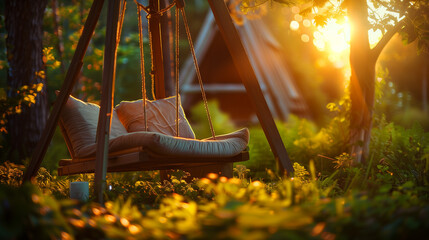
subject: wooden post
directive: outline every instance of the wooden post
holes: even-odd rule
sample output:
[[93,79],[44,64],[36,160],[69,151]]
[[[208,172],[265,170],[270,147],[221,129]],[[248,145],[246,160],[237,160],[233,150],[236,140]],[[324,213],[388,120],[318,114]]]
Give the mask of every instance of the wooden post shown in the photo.
[[118,25],[120,5],[120,0],[109,0],[105,41],[104,62],[103,66],[102,87],[101,107],[100,110],[97,131],[97,143],[95,174],[95,192],[96,198],[99,203],[103,204],[103,194],[105,187],[108,157],[108,149],[111,121],[113,110],[114,87],[115,83],[116,64],[117,46]]
[[49,117],[41,138],[33,154],[29,165],[24,173],[23,182],[31,180],[35,176],[46,153],[46,152],[56,128],[60,113],[68,99],[80,73],[83,63],[83,59],[97,23],[105,0],[94,0],[84,26],[83,31],[78,43],[76,50],[69,67],[63,84],[60,92],[54,104],[53,109]]
[[[172,49],[173,47],[173,36],[172,27],[171,12],[167,10],[161,17],[160,23],[162,48],[163,58],[164,76],[164,80],[165,96],[167,97],[175,95],[174,72],[174,65],[173,61],[174,57]],[[160,9],[166,8],[168,4],[168,0],[160,0]]]
[[293,167],[271,114],[264,97],[257,78],[256,77],[242,42],[232,20],[226,5],[224,1],[220,0],[208,0],[209,3],[220,31],[224,39],[244,85],[251,101],[256,111],[259,120],[276,159],[280,169],[286,170],[288,174],[293,173]]
[[154,75],[155,99],[161,99],[166,97],[165,91],[164,74],[163,52],[162,47],[161,24],[161,16],[159,13],[160,7],[159,0],[149,0],[149,6],[150,14],[148,20],[149,23],[150,39],[152,47],[152,74]]

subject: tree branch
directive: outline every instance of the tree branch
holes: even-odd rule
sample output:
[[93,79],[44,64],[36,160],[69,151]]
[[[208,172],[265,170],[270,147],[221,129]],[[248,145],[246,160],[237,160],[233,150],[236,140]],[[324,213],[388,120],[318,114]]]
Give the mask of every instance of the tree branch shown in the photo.
[[374,60],[376,60],[379,56],[381,52],[393,36],[403,28],[405,24],[407,17],[405,17],[394,26],[385,33],[381,39],[377,44],[371,51],[371,54]]
[[372,56],[375,61],[379,56],[381,52],[393,36],[402,29],[405,25],[406,21],[412,19],[416,16],[417,12],[409,12],[413,9],[410,6],[405,12],[408,14],[405,14],[404,18],[396,24],[384,34],[382,38],[378,43],[371,51]]

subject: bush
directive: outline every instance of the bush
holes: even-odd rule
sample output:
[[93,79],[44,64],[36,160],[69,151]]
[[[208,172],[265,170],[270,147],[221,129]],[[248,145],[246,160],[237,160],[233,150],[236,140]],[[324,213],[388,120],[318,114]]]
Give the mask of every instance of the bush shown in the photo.
[[391,173],[392,179],[392,184],[400,185],[405,183],[411,181],[419,186],[423,186],[429,183],[428,163],[429,163],[428,155],[429,151],[429,133],[425,132],[419,125],[415,125],[410,129],[406,129],[393,123],[388,123],[384,121],[381,121],[378,127],[373,129],[370,150],[371,148],[371,162],[369,167],[373,172],[376,166],[383,166]]

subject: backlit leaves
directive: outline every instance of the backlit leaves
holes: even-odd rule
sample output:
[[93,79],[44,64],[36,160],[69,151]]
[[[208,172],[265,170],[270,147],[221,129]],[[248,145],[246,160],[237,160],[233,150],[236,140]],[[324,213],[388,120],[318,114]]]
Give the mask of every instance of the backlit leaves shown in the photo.
[[0,133],[7,133],[6,125],[7,121],[7,116],[14,114],[20,114],[22,111],[22,107],[26,106],[30,107],[36,103],[36,98],[38,94],[43,89],[43,83],[38,83],[30,86],[26,85],[22,86],[16,90],[8,90],[11,91],[15,91],[16,95],[13,97],[7,97],[6,89],[0,87],[0,108],[1,112],[0,119]]

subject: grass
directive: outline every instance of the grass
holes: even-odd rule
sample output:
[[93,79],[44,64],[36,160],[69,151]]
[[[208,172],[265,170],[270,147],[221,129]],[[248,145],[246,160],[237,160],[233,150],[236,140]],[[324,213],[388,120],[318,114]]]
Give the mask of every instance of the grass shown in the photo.
[[58,177],[41,168],[34,184],[28,184],[18,187],[23,167],[8,163],[1,166],[0,205],[1,218],[0,223],[0,238],[5,239],[47,238],[78,239],[86,238],[93,239],[351,239],[394,239],[425,238],[429,232],[429,209],[427,185],[416,185],[412,180],[400,185],[392,184],[390,172],[384,168],[380,168],[376,175],[357,167],[341,167],[328,176],[320,176],[312,162],[308,170],[295,162],[294,167],[296,172],[293,178],[280,177],[270,172],[271,178],[263,181],[253,181],[246,177],[246,166],[236,166],[236,177],[229,179],[211,173],[205,178],[188,182],[182,180],[187,174],[181,171],[173,171],[169,181],[160,182],[152,180],[157,178],[157,172],[142,172],[108,175],[107,183],[113,189],[106,192],[107,203],[102,207],[92,201],[84,202],[76,202],[68,199],[68,186],[70,181],[81,180],[92,181],[92,175],[69,177]]

